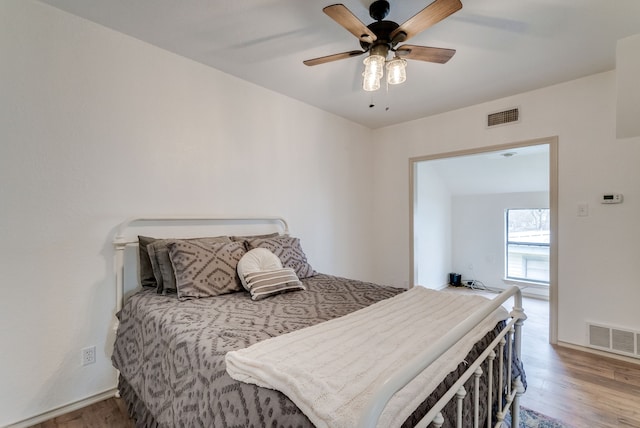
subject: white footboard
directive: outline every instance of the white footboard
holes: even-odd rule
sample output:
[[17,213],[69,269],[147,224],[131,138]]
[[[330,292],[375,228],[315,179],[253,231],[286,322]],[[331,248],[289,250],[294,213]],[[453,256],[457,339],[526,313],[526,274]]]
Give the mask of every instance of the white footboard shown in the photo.
[[[467,393],[474,393],[473,402],[474,428],[485,424],[479,420],[479,410],[482,399],[488,406],[487,426],[500,427],[506,416],[511,411],[513,427],[519,427],[519,398],[524,392],[524,387],[519,377],[512,382],[512,358],[514,351],[520,360],[521,353],[521,328],[526,316],[522,307],[522,297],[520,289],[514,286],[503,292],[467,318],[439,340],[431,350],[417,356],[395,374],[382,382],[369,403],[360,420],[359,427],[364,428],[375,427],[380,416],[391,397],[463,337],[474,327],[510,298],[514,297],[514,306],[506,326],[474,362],[470,363],[466,371],[458,380],[428,412],[417,426],[422,427],[432,426],[438,428],[442,426],[444,419],[441,413],[442,409],[453,399],[457,399],[457,427],[462,428],[463,400]],[[498,392],[492,390],[495,359],[499,365],[499,385],[504,385],[503,373],[506,363],[506,391],[501,387]],[[487,397],[480,397],[480,378],[484,375],[488,376]],[[466,391],[464,384],[473,376],[474,380],[474,391]],[[483,373],[481,366],[486,360],[488,365],[487,373]],[[491,410],[495,402],[498,410],[494,417]]]

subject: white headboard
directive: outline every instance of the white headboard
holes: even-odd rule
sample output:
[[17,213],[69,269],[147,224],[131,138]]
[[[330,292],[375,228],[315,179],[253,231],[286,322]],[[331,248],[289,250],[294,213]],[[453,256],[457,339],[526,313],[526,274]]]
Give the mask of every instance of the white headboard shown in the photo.
[[116,281],[116,312],[120,311],[124,302],[126,292],[132,292],[139,288],[138,277],[138,256],[137,252],[138,240],[138,234],[158,238],[187,238],[207,236],[238,235],[254,235],[278,232],[282,234],[289,234],[288,224],[282,217],[215,217],[199,216],[197,217],[142,217],[130,218],[117,226],[113,242],[115,251],[114,258],[114,265]]

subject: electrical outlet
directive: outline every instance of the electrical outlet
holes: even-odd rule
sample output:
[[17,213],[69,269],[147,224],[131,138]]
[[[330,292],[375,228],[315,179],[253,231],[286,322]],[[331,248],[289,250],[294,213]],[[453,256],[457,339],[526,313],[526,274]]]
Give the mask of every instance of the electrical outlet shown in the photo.
[[95,346],[92,346],[84,348],[81,351],[81,364],[84,366],[91,364],[94,364],[96,361],[96,348]]

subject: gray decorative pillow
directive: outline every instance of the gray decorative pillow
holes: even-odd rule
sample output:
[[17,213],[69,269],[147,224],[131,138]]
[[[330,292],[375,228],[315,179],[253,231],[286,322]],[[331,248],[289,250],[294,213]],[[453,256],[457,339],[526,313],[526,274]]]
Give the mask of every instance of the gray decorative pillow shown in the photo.
[[307,261],[307,257],[302,249],[299,238],[287,236],[279,236],[277,237],[262,239],[256,239],[247,241],[247,249],[250,250],[256,248],[265,248],[269,250],[279,257],[284,267],[292,268],[295,272],[299,279],[307,278],[317,274]]
[[159,294],[168,293],[175,293],[177,289],[174,270],[170,260],[168,246],[171,243],[179,240],[181,241],[198,242],[205,244],[222,243],[229,243],[232,241],[226,236],[218,237],[207,237],[187,239],[157,239],[147,245],[147,249],[155,280],[157,284],[157,291]]
[[139,280],[142,287],[157,287],[157,282],[154,275],[147,247],[148,245],[157,239],[144,236],[138,236],[138,251],[139,261],[138,265],[139,271]]
[[273,295],[291,291],[306,290],[305,286],[300,282],[293,269],[289,268],[281,268],[283,269],[266,270],[251,272],[245,275],[247,287],[251,295],[252,300],[259,300]]
[[274,233],[259,235],[236,236],[230,236],[231,241],[239,241],[244,243],[245,247],[246,250],[249,251],[248,244],[248,242],[253,240],[260,239],[264,239],[276,237],[280,236],[279,232],[274,232]]
[[175,271],[178,297],[181,300],[214,296],[244,290],[236,271],[238,262],[245,253],[243,242],[217,243],[208,243],[197,241],[176,240],[168,244],[169,256]]

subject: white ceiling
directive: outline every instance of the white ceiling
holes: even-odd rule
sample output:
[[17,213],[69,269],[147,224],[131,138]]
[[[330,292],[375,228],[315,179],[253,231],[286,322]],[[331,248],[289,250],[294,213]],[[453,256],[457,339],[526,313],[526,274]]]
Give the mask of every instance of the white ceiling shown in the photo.
[[[271,0],[39,0],[51,5],[256,84],[299,100],[372,128],[390,125],[566,81],[615,68],[616,40],[640,33],[640,0],[462,0],[463,9],[411,39],[408,43],[457,49],[456,55],[445,65],[410,60],[407,69],[407,82],[389,89],[384,88],[372,94],[361,90],[362,56],[311,67],[302,64],[303,60],[336,53],[359,49],[358,40],[321,11],[332,1]],[[426,6],[431,0],[391,0],[391,11],[387,19],[401,23]],[[367,9],[372,0],[344,0],[344,4],[365,24],[372,22]]]
[[549,147],[547,143],[539,145],[528,146],[461,156],[437,159],[424,161],[426,166],[436,172],[444,184],[452,195],[462,195],[523,192],[549,192]]

